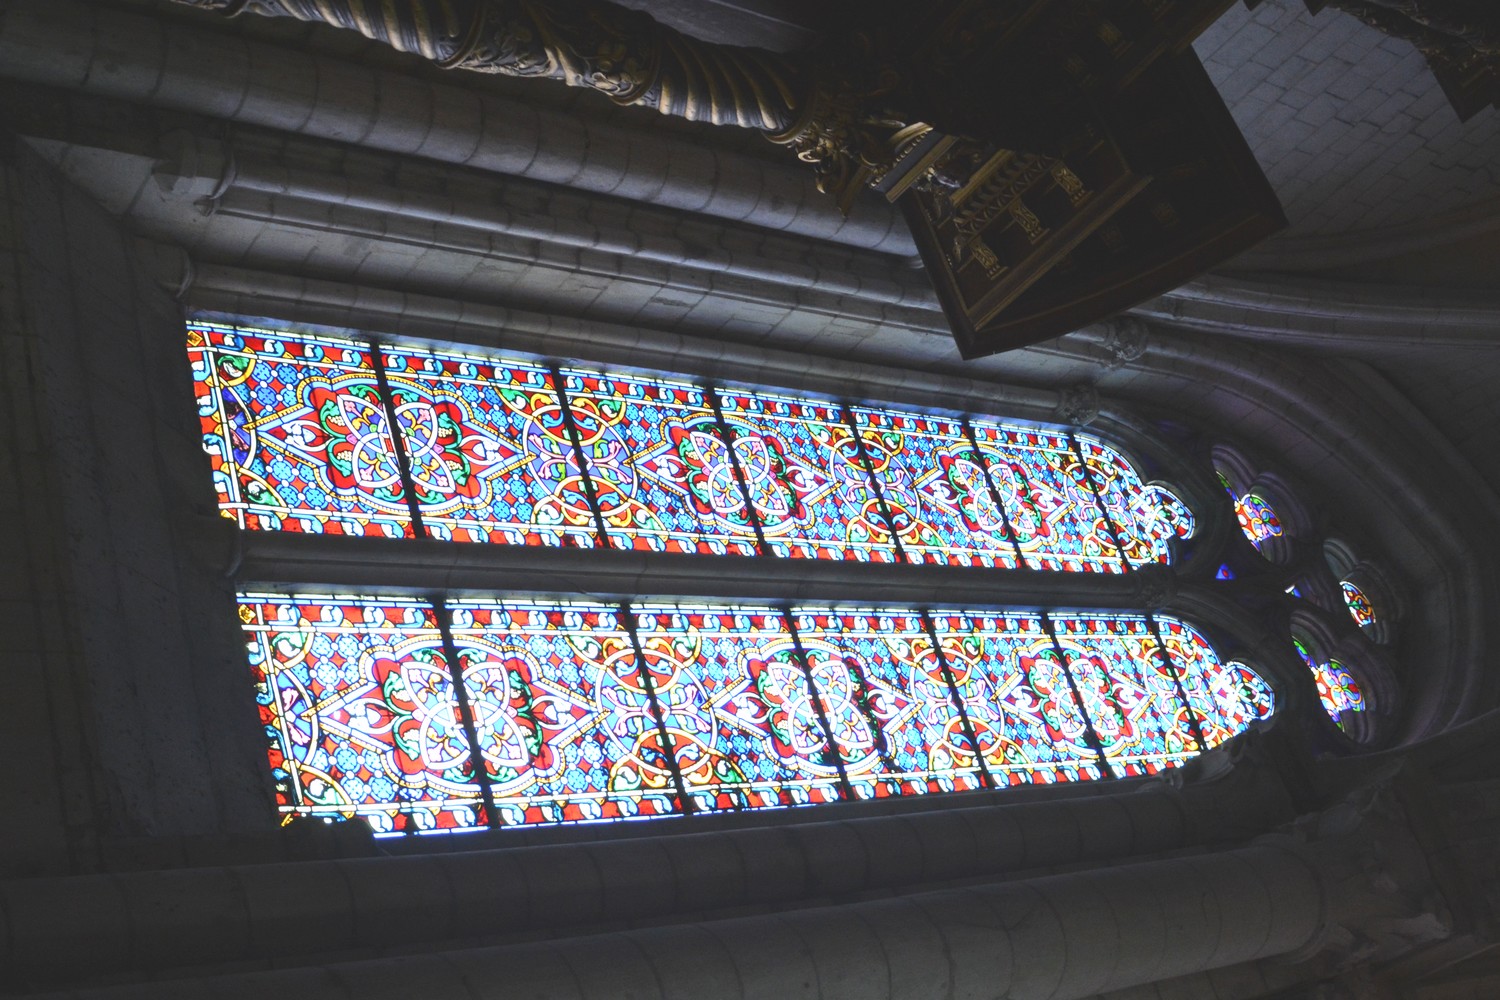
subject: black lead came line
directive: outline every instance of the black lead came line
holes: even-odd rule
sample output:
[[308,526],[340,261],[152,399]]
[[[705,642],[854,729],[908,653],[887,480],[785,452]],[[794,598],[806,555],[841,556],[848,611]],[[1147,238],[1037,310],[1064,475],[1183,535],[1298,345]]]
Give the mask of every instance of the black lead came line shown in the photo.
[[[1175,690],[1188,718],[1191,733],[1201,753],[1209,750],[1199,715],[1188,699],[1184,682],[1163,640],[1155,613],[1146,607],[1144,615],[1154,641],[1153,655],[1160,658],[1173,682]],[[1138,568],[1129,560],[1122,543],[1122,532],[1110,513],[1097,480],[1090,468],[1075,434],[1069,430],[1068,437],[1069,444],[1079,461],[1084,477],[1127,574],[1136,572]]]
[[562,419],[572,446],[584,491],[594,522],[600,547],[607,549],[614,547],[606,528],[601,508],[583,448],[581,434],[577,426],[561,370],[557,364],[551,364],[548,369],[561,410]]
[[732,471],[735,477],[761,556],[775,558],[776,554],[768,545],[758,511],[754,504],[747,477],[741,465],[735,445],[735,433],[723,415],[722,405],[717,387],[710,384],[699,388],[709,401],[721,439],[727,451]]
[[[492,829],[499,827],[499,819],[464,678],[462,665],[452,633],[446,596],[440,594],[432,598],[433,612],[439,631],[459,712],[460,724],[469,743],[471,765],[485,811],[486,825]],[[390,436],[395,451],[402,488],[412,520],[414,534],[419,538],[428,537],[416,494],[403,432],[398,424],[395,403],[384,361],[382,343],[371,338],[367,343]]]
[[638,672],[650,706],[669,771],[684,815],[691,815],[697,812],[697,806],[687,793],[685,781],[681,773],[680,766],[655,686],[643,644],[639,636],[639,623],[629,602],[623,602],[619,605],[621,617],[635,653]]
[[922,622],[934,649],[944,681],[948,688],[950,697],[958,712],[962,728],[974,753],[976,762],[984,783],[989,788],[994,789],[999,787],[998,781],[990,771],[984,758],[983,750],[977,739],[977,733],[968,714],[964,700],[956,682],[930,612],[924,609],[921,613]]
[[881,485],[880,479],[875,472],[872,459],[862,437],[852,409],[847,403],[840,403],[841,417],[851,434],[859,457],[866,473],[879,509],[885,521],[899,563],[909,563],[894,517]]
[[846,800],[852,801],[857,798],[848,777],[840,746],[835,738],[812,673],[810,660],[803,645],[790,608],[782,608],[780,612],[793,643],[795,656],[802,671],[816,717],[823,731],[826,749],[837,770],[841,792]]

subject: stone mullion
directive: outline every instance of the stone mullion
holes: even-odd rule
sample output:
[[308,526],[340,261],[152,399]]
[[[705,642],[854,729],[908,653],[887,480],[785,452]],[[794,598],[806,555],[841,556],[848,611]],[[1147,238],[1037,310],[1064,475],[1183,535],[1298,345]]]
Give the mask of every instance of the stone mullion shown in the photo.
[[1086,737],[1100,764],[1105,778],[1116,778],[1075,678],[1065,651],[1058,640],[1054,626],[1048,613],[1042,610],[1039,615],[1043,628],[1046,633],[1063,672],[1076,705],[1085,724]]
[[613,544],[607,532],[602,512],[582,445],[581,434],[577,426],[559,365],[552,364],[549,370],[561,409],[563,421],[573,449],[585,495],[593,517],[600,546],[604,548],[612,548]]
[[687,793],[685,784],[665,720],[665,713],[662,708],[645,654],[644,646],[639,637],[637,621],[629,602],[621,602],[620,607],[621,620],[629,636],[636,658],[637,668],[650,705],[659,738],[662,742],[662,750],[667,759],[674,786],[685,815],[692,815],[697,807]]
[[841,751],[836,740],[811,671],[811,664],[801,640],[794,618],[789,608],[783,608],[780,613],[793,641],[794,651],[803,674],[815,713],[824,734],[826,747],[837,769],[841,791],[845,799],[853,801],[856,797],[847,774]]
[[[1154,655],[1160,658],[1173,682],[1175,690],[1186,712],[1193,737],[1201,753],[1208,749],[1200,718],[1188,699],[1184,683],[1162,639],[1156,616],[1150,608],[1144,608],[1144,614],[1155,643]],[[1070,431],[1068,435],[1069,445],[1078,459],[1087,485],[1100,511],[1111,540],[1117,551],[1127,574],[1133,574],[1140,570],[1127,557],[1122,541],[1122,533],[1106,505],[1100,485],[1090,469],[1075,435]]]
[[470,745],[471,761],[486,813],[487,825],[492,829],[500,826],[492,789],[484,760],[472,708],[464,681],[462,666],[452,632],[449,609],[445,598],[440,596],[433,599],[434,610],[455,693],[461,724]]
[[933,644],[934,653],[937,658],[942,676],[958,714],[965,736],[969,741],[984,783],[989,788],[999,788],[998,782],[989,770],[971,720],[956,682],[930,612],[923,610],[921,616],[924,628]]
[[961,421],[964,433],[975,455],[976,462],[981,470],[991,497],[1000,515],[1005,536],[1012,549],[1017,569],[1026,569],[1027,566],[1020,548],[1018,537],[1010,521],[1002,496],[994,482],[987,458],[978,443],[977,436],[967,415]]
[[841,416],[851,433],[860,459],[881,513],[885,520],[898,561],[905,563],[909,562],[899,535],[894,518],[878,477],[875,472],[872,459],[861,435],[851,407],[846,403],[841,403]]
[[427,537],[419,503],[416,497],[410,466],[410,459],[405,444],[404,436],[398,423],[394,396],[390,387],[380,341],[369,340],[368,348],[376,378],[382,405],[395,451],[400,479],[407,507],[412,520],[414,536],[420,538]]
[[775,557],[776,553],[768,545],[759,514],[754,505],[747,478],[741,465],[735,446],[735,434],[723,415],[722,404],[716,386],[707,385],[703,387],[704,396],[709,400],[719,433],[728,453],[730,464],[742,497],[757,543],[761,556]]

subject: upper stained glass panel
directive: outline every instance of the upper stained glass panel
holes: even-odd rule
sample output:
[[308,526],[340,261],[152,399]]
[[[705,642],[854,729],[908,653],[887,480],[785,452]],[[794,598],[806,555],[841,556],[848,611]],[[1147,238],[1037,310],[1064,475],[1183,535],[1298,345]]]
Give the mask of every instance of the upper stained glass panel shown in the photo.
[[482,800],[432,605],[417,600],[292,596],[242,595],[239,613],[246,637],[279,805],[284,817],[365,818],[378,834],[437,832],[485,825]]
[[638,377],[563,370],[564,385],[607,533],[615,546],[653,551],[753,555],[757,552],[755,532],[729,454],[703,390],[691,384]]
[[452,633],[499,824],[522,825],[652,817],[681,811],[669,764],[629,634],[618,620],[619,610],[605,605],[544,603],[517,600],[501,602],[451,601]]
[[596,545],[594,521],[551,374],[544,368],[520,362],[503,362],[450,353],[386,348],[382,353],[395,414],[402,433],[414,490],[426,530],[434,537],[462,541],[589,547]]
[[781,557],[895,562],[898,556],[852,433],[834,404],[767,394],[734,391],[721,393],[721,410],[734,438],[733,448],[769,547]]
[[1181,762],[1199,752],[1188,708],[1177,692],[1173,666],[1162,656],[1146,619],[1134,616],[1055,615],[1052,619],[1058,642],[1068,656],[1068,663],[1102,748],[1117,776],[1152,774]]
[[1088,743],[1087,728],[1064,672],[1038,615],[1027,613],[1008,614],[933,612],[932,617],[942,654],[990,775],[999,784],[1047,783],[1101,778],[1097,755]]
[[636,608],[638,634],[688,795],[699,811],[734,811],[830,801],[841,797],[837,760],[830,748],[806,674],[798,660],[792,635],[781,612],[768,608],[738,607],[646,606]]
[[188,346],[205,450],[210,456],[220,511],[244,528],[318,533],[411,537],[413,530],[385,410],[367,347],[350,341],[199,323],[188,327]]
[[1097,439],[1080,435],[1076,439],[1105,508],[1117,532],[1126,556],[1133,565],[1170,562],[1169,541],[1174,538],[1187,539],[1193,535],[1195,523],[1191,511],[1172,491],[1159,484],[1145,484],[1131,463],[1112,447]]
[[1004,516],[997,504],[980,460],[959,422],[941,417],[857,406],[851,412],[908,562],[972,566],[1017,566],[1016,550],[1007,536]]
[[794,619],[828,723],[843,758],[846,774],[856,796],[865,797],[984,788],[984,776],[932,642],[920,615],[908,612],[807,610],[794,611]]
[[1028,567],[1035,569],[1121,573],[1125,568],[1111,535],[1110,525],[1095,498],[1079,458],[1064,435],[1044,430],[1023,428],[973,420],[972,429],[988,465],[992,481],[1005,506],[1010,526]]

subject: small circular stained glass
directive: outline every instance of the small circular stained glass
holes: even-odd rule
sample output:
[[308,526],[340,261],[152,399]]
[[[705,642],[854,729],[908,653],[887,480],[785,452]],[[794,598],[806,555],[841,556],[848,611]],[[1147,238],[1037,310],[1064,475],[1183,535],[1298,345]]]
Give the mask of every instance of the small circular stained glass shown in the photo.
[[1242,531],[1258,550],[1272,539],[1282,537],[1284,533],[1284,529],[1274,509],[1268,501],[1254,493],[1247,493],[1235,501],[1235,513]]
[[1331,658],[1324,660],[1315,656],[1300,639],[1294,638],[1293,642],[1300,656],[1313,674],[1321,704],[1324,710],[1341,730],[1347,730],[1346,713],[1366,711],[1366,701],[1359,685],[1347,667],[1337,660]]
[[1376,626],[1378,619],[1372,603],[1367,594],[1356,585],[1346,580],[1339,582],[1344,602],[1353,620],[1362,628],[1370,628]]

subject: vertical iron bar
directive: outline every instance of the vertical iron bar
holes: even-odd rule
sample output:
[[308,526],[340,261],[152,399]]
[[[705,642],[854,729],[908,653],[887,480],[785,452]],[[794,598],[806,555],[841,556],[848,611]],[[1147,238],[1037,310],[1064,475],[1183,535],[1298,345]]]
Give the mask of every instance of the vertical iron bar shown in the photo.
[[983,475],[992,499],[1000,515],[1005,536],[1012,549],[1017,568],[1028,568],[1020,549],[1018,537],[1011,523],[1001,494],[995,484],[989,466],[989,461],[980,447],[969,417],[965,414],[961,420],[962,427]]
[[581,436],[574,417],[559,365],[551,364],[549,370],[560,405],[564,424],[573,448],[586,498],[593,516],[600,547],[608,549],[614,546],[607,532],[601,509],[582,445]]
[[383,359],[383,347],[379,341],[371,339],[367,342],[384,412],[395,451],[401,485],[412,522],[414,538],[426,538],[426,532],[410,469],[410,460],[405,445],[404,436],[397,421],[397,410]]
[[716,387],[710,384],[701,388],[710,403],[720,435],[728,452],[731,468],[739,488],[761,555],[774,558],[776,554],[768,545],[758,512],[754,505],[747,478],[741,466],[735,446],[735,434],[723,415],[721,400]]
[[[470,703],[456,646],[452,636],[446,597],[439,594],[431,599],[457,704],[461,726],[470,745],[471,764],[484,806],[487,826],[495,829],[499,821]],[[415,491],[403,435],[397,420],[394,396],[389,384],[380,343],[372,339],[368,345],[397,460],[403,490],[413,522],[414,535],[425,538],[426,533]]]
[[696,805],[688,795],[665,718],[638,631],[638,623],[633,610],[628,602],[620,602],[621,618],[631,641],[636,657],[637,668],[654,718],[663,753],[667,758],[670,772],[684,815],[691,815],[696,812]]
[[832,757],[837,770],[840,786],[845,799],[852,801],[856,799],[852,786],[848,778],[841,752],[828,719],[812,674],[810,661],[803,646],[790,608],[781,608],[781,614],[793,641],[794,651],[802,670],[816,716],[825,736],[827,751]]
[[1063,671],[1073,697],[1085,724],[1087,738],[1091,747],[1095,752],[1105,777],[1110,778],[1116,777],[1108,759],[1073,673],[1067,656],[1057,637],[1053,624],[1047,612],[1043,611],[1038,614]]
[[951,699],[957,710],[965,736],[969,741],[984,784],[990,789],[999,788],[998,782],[989,770],[975,730],[957,685],[930,612],[924,609],[920,612],[924,628],[932,642],[944,681],[948,687]]
[[485,765],[472,709],[464,681],[462,667],[451,628],[450,613],[446,599],[440,596],[433,599],[434,609],[455,692],[461,723],[471,748],[471,760],[480,789],[489,828],[499,827],[499,819],[494,800],[493,792]]
[[870,486],[882,515],[885,520],[898,561],[904,563],[908,562],[895,520],[879,479],[874,470],[873,461],[863,440],[852,409],[847,403],[840,403],[841,417],[853,436],[857,452],[868,478]]
[[[1187,714],[1191,733],[1201,753],[1208,749],[1200,719],[1187,697],[1185,685],[1162,640],[1155,614],[1149,607],[1144,613],[1156,646],[1156,655],[1160,657],[1173,681],[1175,689]],[[1087,484],[1103,517],[1112,543],[1119,554],[1127,574],[1134,573],[1139,569],[1130,562],[1123,546],[1121,528],[1115,522],[1104,499],[1100,485],[1090,469],[1076,435],[1070,431],[1068,435],[1069,444],[1078,458]]]

